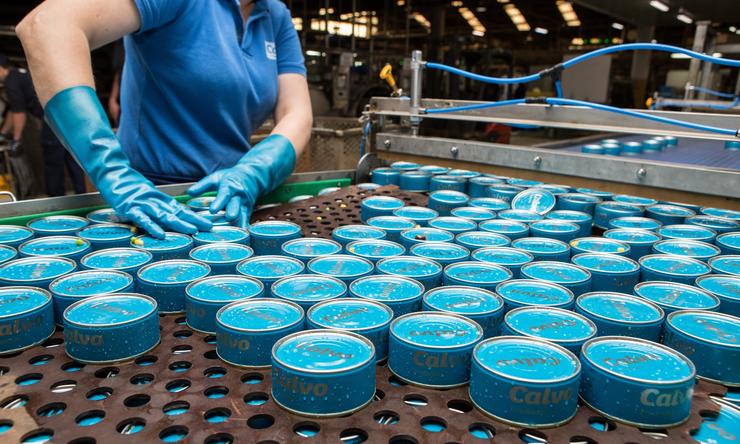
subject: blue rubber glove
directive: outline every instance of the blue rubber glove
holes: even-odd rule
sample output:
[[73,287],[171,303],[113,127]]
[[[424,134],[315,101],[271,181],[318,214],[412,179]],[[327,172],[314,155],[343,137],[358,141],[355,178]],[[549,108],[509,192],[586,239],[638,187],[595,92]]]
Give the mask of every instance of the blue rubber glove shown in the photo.
[[212,224],[180,204],[172,197],[160,191],[147,179],[132,168],[118,140],[113,132],[94,90],[86,86],[77,86],[60,91],[47,104],[45,110],[45,118],[54,132],[67,149],[71,152],[88,175],[103,197],[119,215],[127,217],[154,237],[164,238],[166,229],[189,234],[211,230]]
[[218,190],[216,197],[210,206],[210,211],[215,213],[225,208],[227,221],[235,221],[238,226],[245,228],[249,223],[252,210],[259,197],[270,192],[285,181],[292,173],[296,160],[295,150],[290,140],[281,135],[271,135],[250,149],[239,161],[235,166],[210,174],[191,187],[187,193],[196,196],[208,191]]

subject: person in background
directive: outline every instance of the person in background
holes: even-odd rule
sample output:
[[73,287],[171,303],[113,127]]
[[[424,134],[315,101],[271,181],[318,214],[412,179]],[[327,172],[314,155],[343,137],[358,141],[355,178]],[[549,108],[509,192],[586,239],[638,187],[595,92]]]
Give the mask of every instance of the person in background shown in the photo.
[[[212,224],[156,188],[154,184],[198,182],[188,190],[191,195],[217,190],[210,212],[224,210],[227,219],[245,228],[257,199],[280,185],[294,170],[296,159],[308,142],[313,122],[303,55],[290,12],[281,0],[47,0],[29,13],[15,29],[23,45],[48,123],[85,169],[105,200],[119,213],[157,237],[164,238],[166,229],[187,233],[210,229]],[[89,51],[124,37],[125,59],[121,84],[121,119],[115,135],[95,93]],[[272,114],[276,123],[270,137],[250,147],[250,134]]]
[[[17,157],[21,155],[23,150],[23,142],[22,137],[29,115],[43,120],[44,112],[33,86],[31,77],[26,69],[13,67],[6,55],[0,53],[0,81],[4,81],[8,105],[8,117],[4,123],[2,131],[10,141],[11,156]],[[80,194],[85,192],[84,173],[71,155],[57,138],[47,124],[42,123],[40,138],[43,151],[45,187],[47,196],[61,196],[65,194],[65,165],[70,176],[75,193]],[[28,177],[19,177],[18,181],[28,181]]]

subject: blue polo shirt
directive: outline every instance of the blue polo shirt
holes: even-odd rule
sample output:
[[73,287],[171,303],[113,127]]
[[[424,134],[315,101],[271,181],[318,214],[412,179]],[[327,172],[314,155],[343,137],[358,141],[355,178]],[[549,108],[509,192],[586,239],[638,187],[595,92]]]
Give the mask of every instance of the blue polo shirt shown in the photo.
[[118,135],[133,167],[156,183],[173,183],[195,181],[216,170],[233,166],[250,148],[249,137],[274,111],[278,93],[278,75],[288,73],[306,74],[300,43],[287,7],[280,0],[258,0],[246,23],[242,20],[238,0],[135,0],[141,19],[141,29],[124,39],[126,55],[122,78],[121,96],[122,112]]

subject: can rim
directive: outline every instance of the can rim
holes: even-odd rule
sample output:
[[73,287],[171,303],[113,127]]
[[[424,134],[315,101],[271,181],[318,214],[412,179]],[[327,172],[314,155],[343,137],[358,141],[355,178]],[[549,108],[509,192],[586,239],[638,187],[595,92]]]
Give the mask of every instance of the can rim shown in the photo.
[[[299,225],[289,221],[277,220],[267,220],[254,223],[249,226],[247,230],[250,235],[258,237],[279,237],[288,236],[297,233],[301,233],[301,228]],[[277,234],[269,233],[254,233],[254,227],[262,226],[267,224],[276,224],[290,226],[296,230],[290,233],[285,234],[281,233]]]
[[[386,239],[361,239],[350,242],[344,247],[351,255],[363,258],[373,258],[377,259],[381,258],[401,256],[406,253],[406,248],[402,245],[396,242],[390,241]],[[390,255],[382,255],[364,254],[360,254],[350,250],[351,247],[356,247],[356,245],[361,243],[378,243],[384,246],[389,247],[400,247],[401,251]]]
[[685,307],[678,306],[667,303],[660,302],[660,303],[654,301],[638,293],[643,287],[650,286],[660,285],[677,286],[684,290],[692,291],[702,293],[707,296],[716,303],[712,306],[703,309],[706,310],[712,310],[717,308],[720,304],[720,299],[710,292],[698,287],[681,283],[668,281],[644,281],[635,285],[634,289],[634,293],[641,298],[646,299],[657,304],[657,305],[664,306],[671,308],[675,308],[679,310],[685,309]]
[[[336,298],[322,301],[313,305],[306,313],[306,320],[318,326],[323,329],[328,329],[345,331],[362,332],[382,328],[389,325],[393,320],[394,313],[389,307],[384,304],[372,299],[356,298]],[[331,326],[324,324],[317,320],[312,319],[312,313],[326,305],[338,304],[336,303],[363,303],[376,306],[385,312],[389,317],[381,323],[365,327],[351,328],[345,327]]]
[[535,251],[539,254],[550,255],[561,254],[570,251],[571,248],[569,244],[559,240],[550,238],[538,237],[527,237],[516,239],[512,241],[512,246],[516,248],[520,247],[514,246],[515,242],[518,245],[518,244],[535,242],[555,244],[566,247],[561,251]]
[[479,229],[485,231],[501,234],[499,231],[493,231],[489,228],[484,227],[483,225],[497,224],[499,228],[506,226],[511,227],[517,227],[521,229],[518,231],[507,231],[504,233],[512,233],[517,234],[524,233],[529,231],[529,226],[522,222],[514,220],[508,219],[491,219],[483,222],[479,224]]
[[[19,245],[17,249],[19,253],[28,257],[66,257],[79,254],[79,253],[91,248],[91,244],[88,240],[77,236],[63,235],[57,236],[47,236],[34,238],[26,241]],[[78,246],[85,248],[78,250],[52,255],[27,252],[23,250],[26,246],[53,240],[61,240],[74,240],[76,244],[80,241],[83,243]]]
[[[585,237],[577,238],[570,241],[569,244],[572,248],[583,250],[585,252],[602,253],[619,255],[622,254],[626,254],[632,250],[629,244],[618,240],[609,238],[593,236],[589,236]],[[620,247],[626,247],[625,252],[611,253],[599,251],[589,251],[579,246],[582,241],[606,244],[616,244]]]
[[509,246],[491,246],[489,247],[485,247],[479,248],[470,253],[472,254],[469,256],[479,262],[485,262],[492,263],[487,261],[482,260],[475,257],[476,254],[483,254],[489,252],[490,250],[507,249],[506,251],[510,251],[522,256],[526,257],[527,260],[524,262],[518,262],[514,263],[510,262],[497,262],[493,264],[510,265],[516,266],[519,265],[523,265],[532,262],[534,259],[534,255],[528,251],[516,248]]
[[375,275],[365,276],[355,280],[348,286],[350,294],[357,298],[375,301],[379,301],[379,300],[368,296],[359,294],[355,291],[353,291],[353,286],[358,285],[369,280],[375,280],[392,279],[404,281],[412,285],[418,289],[418,294],[410,297],[399,299],[395,299],[381,302],[385,304],[390,303],[399,303],[422,298],[425,291],[424,286],[419,282],[409,277],[398,275],[391,275]]
[[[496,212],[485,207],[465,206],[463,207],[457,207],[452,209],[451,212],[452,217],[456,217],[473,221],[480,220],[487,220],[492,219],[496,217]],[[466,211],[477,212],[486,216],[491,216],[484,219],[482,218],[474,218],[462,216],[458,216],[455,212]]]
[[[412,277],[427,278],[441,275],[443,271],[443,266],[436,261],[425,257],[415,256],[416,257],[406,256],[397,256],[381,259],[376,265],[376,270],[381,273],[394,276]],[[401,260],[417,262],[423,262],[437,268],[437,271],[431,274],[417,274],[413,276],[405,274],[401,275],[393,273],[389,270],[385,270],[381,269],[382,266],[393,261],[396,261]]]
[[693,238],[677,237],[679,238],[696,240],[716,238],[718,236],[718,232],[711,228],[705,226],[692,224],[672,224],[668,225],[665,225],[657,229],[655,232],[663,237],[673,238],[677,238],[676,235],[671,235],[670,231],[668,236],[660,231],[673,230],[684,230],[705,231],[703,232],[709,236],[707,237]]
[[[697,213],[692,209],[681,206],[668,204],[656,203],[657,204],[649,205],[646,209],[646,213],[651,213],[658,214],[664,216],[669,216],[682,217],[686,218],[695,216]],[[667,208],[676,208],[684,211],[688,214],[679,214],[667,212],[661,212]]]
[[[624,293],[605,291],[596,291],[582,294],[575,301],[576,307],[579,308],[590,315],[607,321],[617,322],[621,324],[640,325],[646,325],[658,323],[662,323],[665,318],[665,312],[660,306],[653,302],[642,297],[636,298]],[[587,298],[595,297],[601,295],[606,295],[619,298],[624,300],[635,301],[640,304],[644,304],[653,309],[660,315],[657,320],[635,321],[611,318],[584,307],[581,305],[581,301]]]
[[[387,234],[385,230],[377,227],[367,225],[355,224],[348,225],[343,225],[336,228],[332,230],[332,235],[343,239],[352,240],[382,239],[386,237]],[[363,230],[367,232],[374,232],[382,235],[381,237],[371,238],[363,238],[359,239],[342,234],[342,231],[348,229],[358,229],[358,228]]]
[[289,275],[271,276],[261,277],[261,279],[278,279],[303,274],[306,269],[306,265],[301,261],[293,257],[280,255],[257,255],[244,259],[238,263],[236,267],[237,273],[245,276],[252,277],[241,270],[246,262],[272,261],[287,261],[299,266],[300,270],[297,272]]
[[[589,205],[602,203],[603,201],[602,197],[609,197],[613,194],[610,193],[606,194],[597,193],[599,194],[592,194],[581,192],[570,192],[557,197],[560,199],[561,198],[566,201],[571,203],[584,204]],[[576,189],[577,191],[582,189]]]
[[12,290],[20,290],[36,292],[36,291],[40,293],[46,297],[46,301],[42,304],[38,306],[31,308],[21,312],[4,315],[0,314],[0,319],[14,317],[22,315],[36,311],[45,307],[53,302],[53,298],[50,292],[42,288],[30,286],[10,286],[12,287],[0,288],[0,293],[10,292]]
[[[532,222],[530,225],[530,231],[534,228],[542,232],[561,234],[566,233],[576,232],[580,231],[580,227],[576,224],[572,222],[566,220],[554,219],[543,219],[541,220]],[[534,227],[537,225],[543,223],[552,224],[562,226],[567,226],[570,228],[575,228],[568,231],[548,229],[539,227],[540,226]]]
[[[732,219],[718,216],[714,216],[703,214],[697,215],[686,218],[687,223],[690,225],[695,225],[709,228],[714,229],[714,227],[725,229],[738,229],[740,226],[740,222],[736,221]],[[698,220],[703,220],[703,223],[691,223]],[[711,221],[716,221],[718,224],[711,225]]]
[[[308,330],[292,333],[278,340],[273,346],[271,352],[271,359],[275,362],[286,368],[296,371],[313,374],[340,374],[348,372],[364,366],[371,362],[374,366],[377,360],[374,344],[368,339],[356,333],[350,331],[330,329],[316,329],[312,330]],[[281,361],[276,355],[276,351],[279,346],[295,337],[323,333],[328,333],[349,336],[364,343],[370,347],[371,351],[370,355],[368,359],[357,363],[347,368],[335,370],[309,370],[291,365]]]
[[234,243],[246,239],[250,236],[248,231],[239,227],[232,226],[228,225],[216,225],[212,227],[211,231],[205,232],[200,231],[196,233],[192,236],[194,240],[196,239],[202,242],[213,243],[224,242],[228,242],[223,240],[213,241],[201,239],[200,240],[199,235],[212,233],[217,231],[232,232],[236,232],[243,235],[241,238],[230,241],[227,243]]
[[100,242],[112,241],[119,240],[127,239],[133,237],[137,229],[134,226],[121,223],[113,223],[108,222],[104,223],[99,223],[91,224],[81,229],[76,232],[76,236],[85,240],[91,241],[90,239],[84,236],[83,232],[87,230],[98,228],[111,227],[115,227],[125,229],[128,231],[128,234],[116,237],[111,237],[103,239],[95,239],[95,241]]
[[[482,284],[490,283],[494,283],[498,284],[513,278],[513,272],[504,266],[499,264],[483,261],[476,260],[474,261],[465,261],[448,264],[443,269],[443,275],[453,279],[465,283],[484,283]],[[509,277],[501,281],[474,281],[476,280],[462,278],[450,275],[449,272],[450,269],[465,266],[479,266],[494,269],[505,272]],[[438,289],[436,288],[428,291],[431,292]],[[445,286],[446,289],[451,286]],[[463,285],[458,287],[464,287]]]
[[276,292],[280,285],[289,280],[309,280],[313,281],[322,280],[328,280],[333,282],[331,283],[339,284],[343,291],[328,298],[323,298],[318,300],[304,299],[299,299],[300,302],[318,302],[342,297],[348,293],[347,284],[342,280],[332,276],[313,274],[298,274],[289,276],[282,277],[271,284],[270,288],[273,296],[281,299],[295,302],[297,300],[291,296],[282,295],[278,292]]
[[[242,244],[230,242],[212,242],[192,248],[188,255],[191,260],[203,262],[207,264],[211,263],[216,264],[223,264],[238,263],[253,256],[254,256],[254,250],[250,247]],[[244,250],[249,252],[249,255],[245,258],[241,258],[229,260],[208,260],[195,258],[192,254],[210,248],[224,247],[226,246]]]
[[[575,285],[589,282],[592,278],[591,272],[586,268],[576,264],[567,262],[549,261],[536,261],[522,265],[520,272],[526,274],[526,270],[534,267],[538,267],[541,265],[545,265],[556,266],[560,268],[565,268],[576,269],[586,273],[586,277],[577,281],[560,283],[555,281],[550,281],[562,286],[569,285]],[[547,280],[543,278],[537,278],[527,275],[527,277],[533,280]]]
[[[99,250],[88,253],[80,259],[80,264],[91,269],[98,270],[126,270],[143,266],[151,262],[153,258],[152,252],[143,249],[130,247],[118,247]],[[94,267],[87,264],[92,257],[106,253],[111,253],[119,250],[130,251],[143,254],[147,257],[146,261],[140,264],[137,264],[126,267],[116,268],[106,268]]]
[[421,230],[425,231],[430,230],[434,230],[434,232],[439,232],[438,234],[448,235],[449,237],[447,241],[433,241],[436,242],[448,242],[454,239],[455,235],[451,232],[446,230],[434,227],[427,226],[425,227],[416,227],[401,231],[400,237],[406,239],[410,241],[422,243],[423,242],[429,242],[429,241],[410,238],[408,237],[408,233],[413,230]]
[[[375,228],[386,231],[399,232],[408,229],[416,227],[416,223],[411,219],[407,217],[401,216],[393,215],[387,215],[375,216],[368,219],[367,222],[367,226]],[[388,219],[388,218],[399,219],[404,222],[408,222],[411,226],[407,228],[391,228],[373,225],[373,222],[381,220]]]
[[724,279],[737,280],[738,285],[740,285],[740,276],[734,275],[718,275],[711,274],[698,277],[695,282],[695,286],[716,296],[719,298],[726,298],[731,300],[740,302],[740,295],[736,298],[723,294],[717,293],[716,291],[712,291],[706,288],[701,286],[701,284],[704,280],[715,279]]
[[26,223],[26,228],[28,228],[35,232],[48,233],[68,232],[71,228],[61,229],[38,229],[32,228],[32,224],[38,221],[46,219],[62,219],[82,221],[86,224],[74,231],[77,231],[89,225],[90,225],[90,221],[83,217],[71,215],[51,215],[49,216],[45,216],[37,217],[31,220]]
[[202,284],[207,281],[211,280],[228,278],[248,281],[252,283],[256,283],[259,289],[258,293],[252,294],[242,295],[240,299],[232,300],[236,301],[249,298],[258,297],[259,295],[264,293],[265,287],[263,283],[257,279],[242,275],[234,274],[224,274],[220,275],[206,276],[191,282],[186,286],[185,291],[186,297],[192,300],[209,303],[219,304],[224,301],[217,301],[205,299],[195,296],[191,292],[192,288],[196,285]]
[[[422,303],[427,306],[433,309],[432,311],[446,313],[462,315],[466,317],[493,314],[504,310],[505,304],[502,297],[487,289],[473,287],[473,288],[460,285],[448,285],[450,286],[439,287],[426,291],[422,298]],[[500,304],[497,308],[490,310],[483,311],[472,313],[467,313],[463,314],[459,312],[435,306],[429,303],[428,299],[432,294],[448,290],[459,290],[480,292],[492,297],[494,299]]]
[[73,260],[66,257],[52,256],[30,256],[28,257],[23,257],[5,262],[0,265],[0,270],[1,270],[12,265],[16,265],[20,262],[29,262],[41,260],[61,261],[72,265],[71,269],[55,275],[34,279],[19,279],[4,277],[0,277],[0,281],[11,282],[36,282],[48,280],[53,280],[68,273],[73,272],[77,269],[77,264]]
[[[545,220],[557,220],[565,222],[569,222],[573,223],[578,222],[586,222],[590,221],[594,218],[587,213],[581,211],[575,210],[555,210],[548,213]],[[579,219],[566,219],[556,218],[550,217],[553,215],[561,215],[579,217]]]
[[134,248],[151,251],[176,251],[180,249],[186,248],[193,245],[194,241],[190,236],[181,233],[171,232],[166,232],[165,235],[179,238],[184,239],[188,241],[185,245],[174,247],[154,247],[141,245],[136,245],[135,241],[140,239],[144,237],[152,237],[147,234],[142,234],[131,238],[130,246]]
[[[28,236],[18,239],[13,239],[7,242],[15,243],[16,242],[23,242],[30,239],[34,236],[34,230],[25,226],[6,225],[0,228],[6,229],[10,228],[11,229],[25,233]],[[7,245],[7,243],[3,243],[3,245]]]
[[738,236],[736,237],[740,238],[740,232],[725,232],[727,233],[722,233],[717,235],[716,239],[716,243],[717,243],[730,248],[740,248],[740,246],[737,247],[729,244],[723,243],[725,237],[733,237]]
[[[428,242],[423,242],[414,244],[410,247],[408,252],[415,257],[422,257],[440,262],[440,260],[456,260],[460,258],[466,258],[470,256],[470,250],[463,246],[455,243],[447,242],[430,241]],[[424,255],[415,251],[426,247],[433,247],[444,248],[448,251],[458,250],[456,252],[463,254],[450,258],[435,258]]]
[[[137,272],[137,278],[141,281],[148,283],[159,285],[182,285],[207,276],[211,273],[211,269],[209,265],[200,261],[198,261],[187,259],[171,259],[169,260],[159,261],[147,264],[141,267]],[[200,267],[205,267],[206,271],[206,274],[197,278],[179,282],[160,282],[149,279],[142,276],[142,273],[151,268],[156,266],[160,266],[164,264],[172,264],[177,263],[185,263],[189,265],[196,265]]]
[[[740,261],[740,254],[735,255],[722,255],[713,257],[709,259],[707,264],[710,268],[710,273],[715,270],[714,263],[719,262],[723,260],[736,260]],[[730,271],[718,269],[720,271],[726,274],[736,276],[740,275],[740,274],[730,272]]]
[[[83,296],[60,292],[54,288],[61,282],[72,277],[76,277],[85,274],[107,274],[117,275],[123,277],[127,280],[127,284],[122,288],[103,293],[108,294],[116,293],[134,284],[134,278],[128,273],[117,270],[100,270],[92,269],[90,270],[82,270],[68,273],[53,280],[49,285],[49,290],[52,294],[65,297],[70,297],[75,298],[82,297],[86,298],[91,296]],[[97,293],[94,295],[98,295],[102,293]]]
[[[462,192],[454,190],[444,190],[435,190],[429,194],[429,200],[435,200],[447,204],[455,204],[461,202],[470,202],[470,197],[466,194]],[[457,182],[464,183],[464,180],[457,180]],[[436,179],[441,179],[441,177],[437,175]]]
[[[158,312],[158,304],[156,300],[150,296],[138,293],[129,292],[125,293],[120,293],[91,296],[75,302],[70,305],[64,310],[62,317],[66,326],[66,324],[82,327],[93,327],[108,328],[126,325],[142,320]],[[122,297],[134,297],[147,300],[152,303],[151,310],[132,319],[130,319],[124,322],[115,323],[104,326],[100,324],[93,324],[70,321],[67,316],[68,312],[80,305],[89,303],[96,300],[109,298],[110,297]]]
[[[440,311],[431,311],[425,312],[411,312],[394,318],[389,328],[389,334],[400,341],[413,346],[429,349],[442,350],[451,350],[468,347],[480,341],[484,336],[483,330],[479,323],[474,320],[459,314]],[[476,330],[476,337],[471,341],[461,344],[457,344],[453,346],[435,345],[419,344],[397,335],[394,331],[394,326],[401,321],[411,317],[429,316],[432,315],[454,318],[468,324]]]
[[[661,254],[673,255],[694,258],[711,258],[721,254],[720,249],[715,245],[692,239],[678,239],[675,238],[671,239],[666,239],[656,242],[653,247],[654,250]],[[699,247],[711,249],[715,254],[705,255],[692,255],[667,252],[658,250],[662,245],[678,243],[680,242],[691,244]]]
[[740,318],[725,313],[696,309],[687,309],[675,311],[667,315],[666,320],[666,324],[678,332],[700,342],[708,343],[722,347],[726,347],[732,349],[736,349],[740,350],[740,343],[733,344],[717,342],[717,341],[707,339],[686,331],[674,325],[671,321],[677,316],[696,314],[712,317],[727,319],[736,322],[740,322]]
[[[661,222],[652,218],[641,216],[626,216],[614,218],[609,220],[610,229],[634,229],[652,231],[656,230],[665,225]],[[638,220],[641,222],[647,221],[651,223],[656,226],[653,228],[649,228],[629,226],[626,227],[622,226],[613,226],[614,223],[618,221],[626,221],[628,222],[633,221],[637,222]]]
[[[218,310],[215,316],[216,324],[222,326],[223,328],[240,332],[272,332],[293,327],[299,324],[305,320],[305,311],[300,305],[288,300],[273,298],[249,298],[251,299],[233,301],[225,305]],[[292,323],[276,327],[261,329],[256,329],[237,327],[225,324],[221,319],[222,313],[228,309],[231,309],[240,305],[248,305],[259,304],[272,304],[285,305],[297,310],[300,315],[298,319]]]
[[[406,204],[400,199],[396,198],[392,196],[382,195],[374,195],[365,198],[361,202],[361,206],[373,209],[382,210],[395,210],[402,207]],[[389,208],[381,206],[373,205],[373,201],[383,201],[396,204],[400,204],[400,206]]]
[[[435,218],[439,216],[438,212],[430,208],[417,206],[405,206],[394,210],[393,215],[397,217],[408,219],[412,221],[419,220],[427,221]],[[420,213],[426,212],[426,215],[422,214],[418,214],[413,217],[407,216],[397,215],[396,212],[402,211],[409,210],[417,211]],[[368,219],[368,223],[369,222],[376,217]],[[375,216],[378,217],[383,217],[381,216]]]
[[464,237],[473,235],[477,236],[494,237],[507,242],[502,246],[510,245],[512,241],[509,237],[501,233],[495,232],[485,231],[479,230],[477,231],[468,231],[456,234],[454,239],[456,243],[459,243],[468,248],[466,244],[477,247],[474,251],[481,248],[497,247],[493,245],[482,245],[470,243],[470,241],[466,241]]
[[[653,231],[645,229],[631,228],[611,228],[613,229],[606,230],[603,237],[607,239],[611,239],[628,245],[633,244],[653,244],[664,239],[660,234]],[[652,235],[658,238],[654,240],[631,240],[627,241],[618,239],[614,239],[610,237],[606,237],[610,234],[617,232],[638,232],[641,234]]]
[[[340,276],[343,278],[349,278],[359,276],[363,276],[368,273],[372,273],[375,268],[373,262],[363,257],[346,254],[336,254],[332,255],[320,256],[309,260],[305,267],[312,273],[318,275],[332,277]],[[314,269],[314,264],[319,261],[328,259],[360,261],[369,266],[369,270],[358,273],[351,274],[333,275],[323,272],[318,271]],[[393,257],[399,257],[398,255]]]
[[[296,256],[294,257],[310,258],[322,256],[335,254],[341,251],[343,248],[341,244],[331,239],[319,238],[312,238],[302,238],[292,239],[288,241],[283,243],[281,247],[281,251],[287,255]],[[329,253],[323,253],[318,255],[312,254],[306,254],[287,251],[286,246],[288,246],[306,241],[319,242],[331,245],[337,248],[335,252]]]
[[[533,285],[539,285],[554,288],[559,291],[564,290],[569,297],[567,301],[553,305],[538,304],[543,307],[553,307],[553,308],[564,305],[568,305],[573,302],[575,298],[573,292],[568,288],[556,283],[541,280],[529,279],[513,279],[501,283],[497,285],[495,292],[501,296],[505,301],[509,301],[501,292],[500,288],[506,285],[517,285],[515,284],[525,283]],[[511,300],[518,303],[522,301]]]
[[[638,262],[626,256],[608,253],[586,252],[584,253],[579,253],[571,258],[571,262],[575,265],[579,266],[589,271],[594,270],[602,273],[615,274],[628,274],[638,272],[640,271],[640,266]],[[575,262],[578,258],[592,256],[602,257],[606,256],[610,259],[619,258],[618,260],[622,260],[633,266],[633,269],[629,270],[607,271],[599,269],[595,267],[579,264]]]
[[[641,257],[638,262],[640,266],[648,269],[652,272],[665,275],[682,277],[701,276],[711,273],[712,269],[711,265],[690,257],[670,254],[650,254]],[[697,264],[707,268],[706,272],[698,273],[678,273],[660,270],[643,263],[655,257],[679,259],[683,261],[687,261],[692,263],[695,265]]]
[[597,336],[597,327],[593,321],[586,317],[576,312],[558,307],[538,305],[540,306],[528,306],[513,308],[504,315],[503,323],[513,331],[520,334],[521,336],[533,338],[541,338],[543,337],[530,334],[522,331],[514,327],[508,322],[508,318],[517,314],[523,311],[538,311],[553,312],[553,311],[574,317],[584,322],[590,327],[591,331],[589,335],[583,338],[571,339],[545,339],[548,341],[559,344],[574,344],[583,343]]
[[477,228],[478,224],[473,221],[472,220],[457,216],[439,216],[429,221],[429,227],[451,232],[458,230],[464,229],[464,227],[444,228],[440,228],[431,224],[436,223],[442,223],[446,222],[453,223],[459,223],[460,225],[473,226]]

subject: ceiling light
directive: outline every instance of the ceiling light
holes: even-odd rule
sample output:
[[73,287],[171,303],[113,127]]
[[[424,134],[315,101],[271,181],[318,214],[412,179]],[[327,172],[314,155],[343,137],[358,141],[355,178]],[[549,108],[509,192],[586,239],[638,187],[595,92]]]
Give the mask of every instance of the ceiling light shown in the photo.
[[667,4],[659,0],[651,0],[649,4],[654,8],[659,10],[663,12],[667,12],[671,9],[670,8]]
[[624,25],[620,23],[615,22],[611,25],[613,29],[620,30],[620,31],[624,29]]
[[723,57],[723,53],[717,52],[716,52],[711,55],[716,58],[721,58]]
[[487,10],[488,9],[484,6],[479,6],[476,8],[476,12],[483,13],[485,13]]
[[567,25],[571,27],[578,26],[582,25],[570,1],[561,0],[557,0],[556,5]]
[[421,25],[426,28],[429,29],[431,28],[431,22],[422,14],[418,12],[413,12],[411,15],[414,20]]
[[690,57],[691,56],[681,53],[672,53],[670,57],[673,59],[689,59]]
[[735,31],[736,33],[737,29],[735,26],[730,26],[729,29],[729,31],[734,33]]
[[534,32],[542,35],[547,35],[549,31],[545,28],[540,27],[536,27],[534,30]]
[[585,44],[584,38],[576,37],[571,40],[571,44],[574,45],[580,46]]
[[530,31],[531,29],[530,25],[527,23],[526,19],[518,8],[513,4],[506,4],[503,8],[506,13],[509,17],[512,22],[516,27],[520,31]]
[[689,24],[693,23],[693,19],[687,12],[683,10],[679,10],[679,12],[676,17],[677,19],[678,20],[684,23]]

